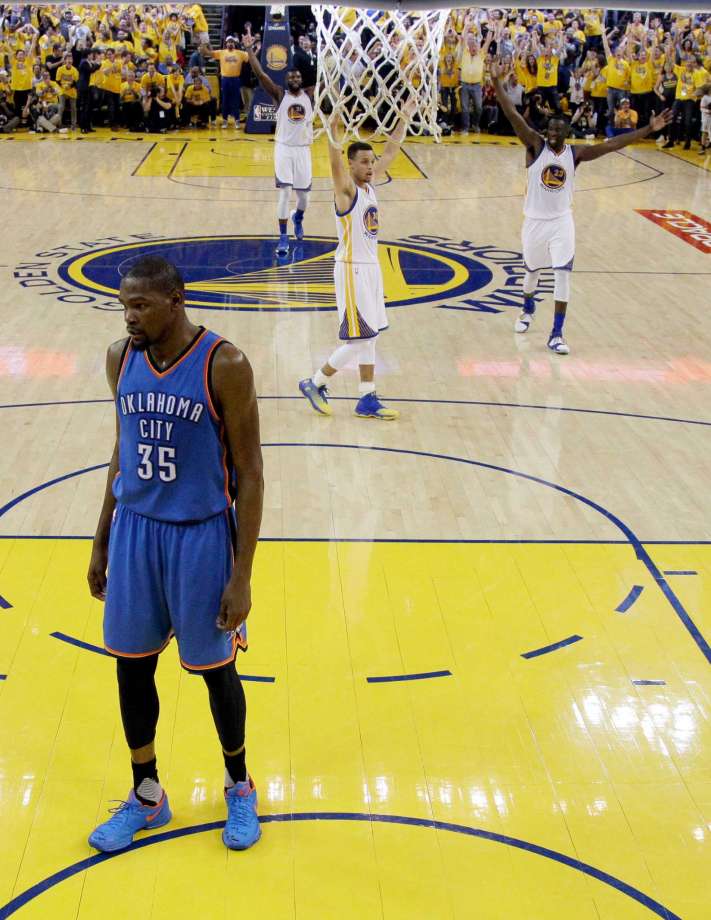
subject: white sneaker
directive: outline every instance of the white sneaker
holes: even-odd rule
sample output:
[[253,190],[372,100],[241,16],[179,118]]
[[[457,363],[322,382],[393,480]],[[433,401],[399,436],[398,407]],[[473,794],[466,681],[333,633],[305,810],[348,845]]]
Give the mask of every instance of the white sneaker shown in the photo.
[[563,336],[551,336],[548,341],[548,348],[557,354],[566,355],[570,353],[569,347],[562,337]]
[[68,133],[68,129],[65,127],[63,127],[58,129],[58,133],[62,134],[66,134]]
[[535,314],[530,312],[522,311],[517,319],[514,327],[516,333],[525,333],[527,332]]
[[223,120],[221,126],[222,129],[227,129],[228,127],[228,122],[225,120]]

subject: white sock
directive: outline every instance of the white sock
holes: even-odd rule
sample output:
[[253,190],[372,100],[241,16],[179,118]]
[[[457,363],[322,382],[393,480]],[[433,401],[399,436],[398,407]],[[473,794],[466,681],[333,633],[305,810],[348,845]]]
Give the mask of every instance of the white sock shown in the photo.
[[149,802],[156,804],[160,801],[163,795],[163,790],[159,782],[151,778],[144,778],[135,791],[137,796]]
[[361,381],[359,384],[359,393],[361,396],[366,395],[370,393],[374,393],[376,388],[374,381],[366,382]]
[[315,385],[320,388],[326,384],[329,378],[319,369],[313,374],[312,379]]

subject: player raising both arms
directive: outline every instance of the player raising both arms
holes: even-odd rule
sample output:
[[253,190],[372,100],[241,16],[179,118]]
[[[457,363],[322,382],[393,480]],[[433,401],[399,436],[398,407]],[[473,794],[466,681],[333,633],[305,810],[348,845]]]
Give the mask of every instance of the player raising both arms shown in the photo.
[[569,126],[565,118],[554,116],[549,119],[544,137],[531,127],[517,111],[501,85],[511,68],[497,59],[490,68],[497,100],[515,132],[526,148],[527,187],[524,204],[524,220],[522,232],[523,259],[526,272],[524,279],[524,307],[515,324],[515,332],[525,333],[531,324],[535,311],[534,295],[540,271],[552,268],[554,273],[554,293],[555,309],[553,326],[548,341],[548,347],[557,354],[567,355],[570,349],[563,337],[563,328],[570,292],[570,273],[573,267],[575,248],[575,232],[572,211],[575,170],[580,162],[593,160],[634,143],[663,128],[671,122],[671,110],[667,109],[652,118],[648,125],[598,144],[574,147],[565,143]]
[[377,235],[379,227],[378,208],[374,184],[385,176],[388,167],[399,152],[410,119],[415,109],[415,101],[409,100],[404,107],[402,116],[393,134],[386,144],[381,157],[377,159],[370,143],[356,141],[347,148],[347,168],[344,162],[341,142],[343,130],[336,115],[333,120],[331,133],[338,141],[329,140],[329,155],[333,180],[338,244],[335,256],[334,280],[339,321],[339,337],[344,343],[332,353],[326,364],[311,377],[301,381],[298,387],[317,413],[331,415],[326,385],[331,377],[354,360],[358,361],[360,376],[359,399],[354,412],[358,417],[394,420],[400,415],[397,411],[386,408],[376,396],[374,380],[376,339],[379,333],[388,327],[384,298],[383,278],[378,259]]
[[288,227],[290,191],[292,187],[296,193],[296,209],[291,212],[295,237],[300,240],[304,237],[303,218],[308,202],[312,181],[311,147],[313,140],[313,110],[311,90],[304,90],[301,72],[293,69],[286,73],[286,90],[277,85],[263,70],[253,50],[255,38],[248,32],[243,38],[243,43],[249,55],[249,63],[263,88],[277,103],[274,161],[276,187],[280,188],[277,210],[280,237],[276,251],[277,255],[287,255],[289,247]]

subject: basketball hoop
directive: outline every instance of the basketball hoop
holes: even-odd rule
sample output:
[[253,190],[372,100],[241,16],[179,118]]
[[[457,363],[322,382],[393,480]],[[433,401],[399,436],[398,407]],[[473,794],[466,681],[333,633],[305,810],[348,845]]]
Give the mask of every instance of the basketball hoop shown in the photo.
[[416,107],[409,129],[411,134],[432,136],[439,140],[440,130],[437,123],[437,74],[438,60],[449,9],[427,10],[407,12],[397,9],[376,10],[329,6],[312,6],[317,23],[318,73],[314,103],[325,130],[330,135],[329,118],[332,112],[339,115],[348,133],[358,137],[392,133],[403,114],[403,108],[409,99],[415,99]]

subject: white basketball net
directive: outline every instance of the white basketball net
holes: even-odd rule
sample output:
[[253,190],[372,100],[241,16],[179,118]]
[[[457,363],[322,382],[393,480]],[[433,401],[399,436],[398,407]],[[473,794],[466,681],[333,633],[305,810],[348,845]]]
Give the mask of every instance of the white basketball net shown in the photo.
[[315,109],[320,115],[325,130],[330,133],[328,121],[330,113],[336,111],[344,123],[347,132],[356,136],[392,133],[403,113],[403,107],[410,97],[415,99],[417,108],[410,122],[410,134],[429,134],[438,139],[440,133],[437,123],[437,71],[440,51],[449,9],[406,12],[399,9],[380,11],[331,6],[311,6],[317,22],[317,52],[318,74],[315,95]]

